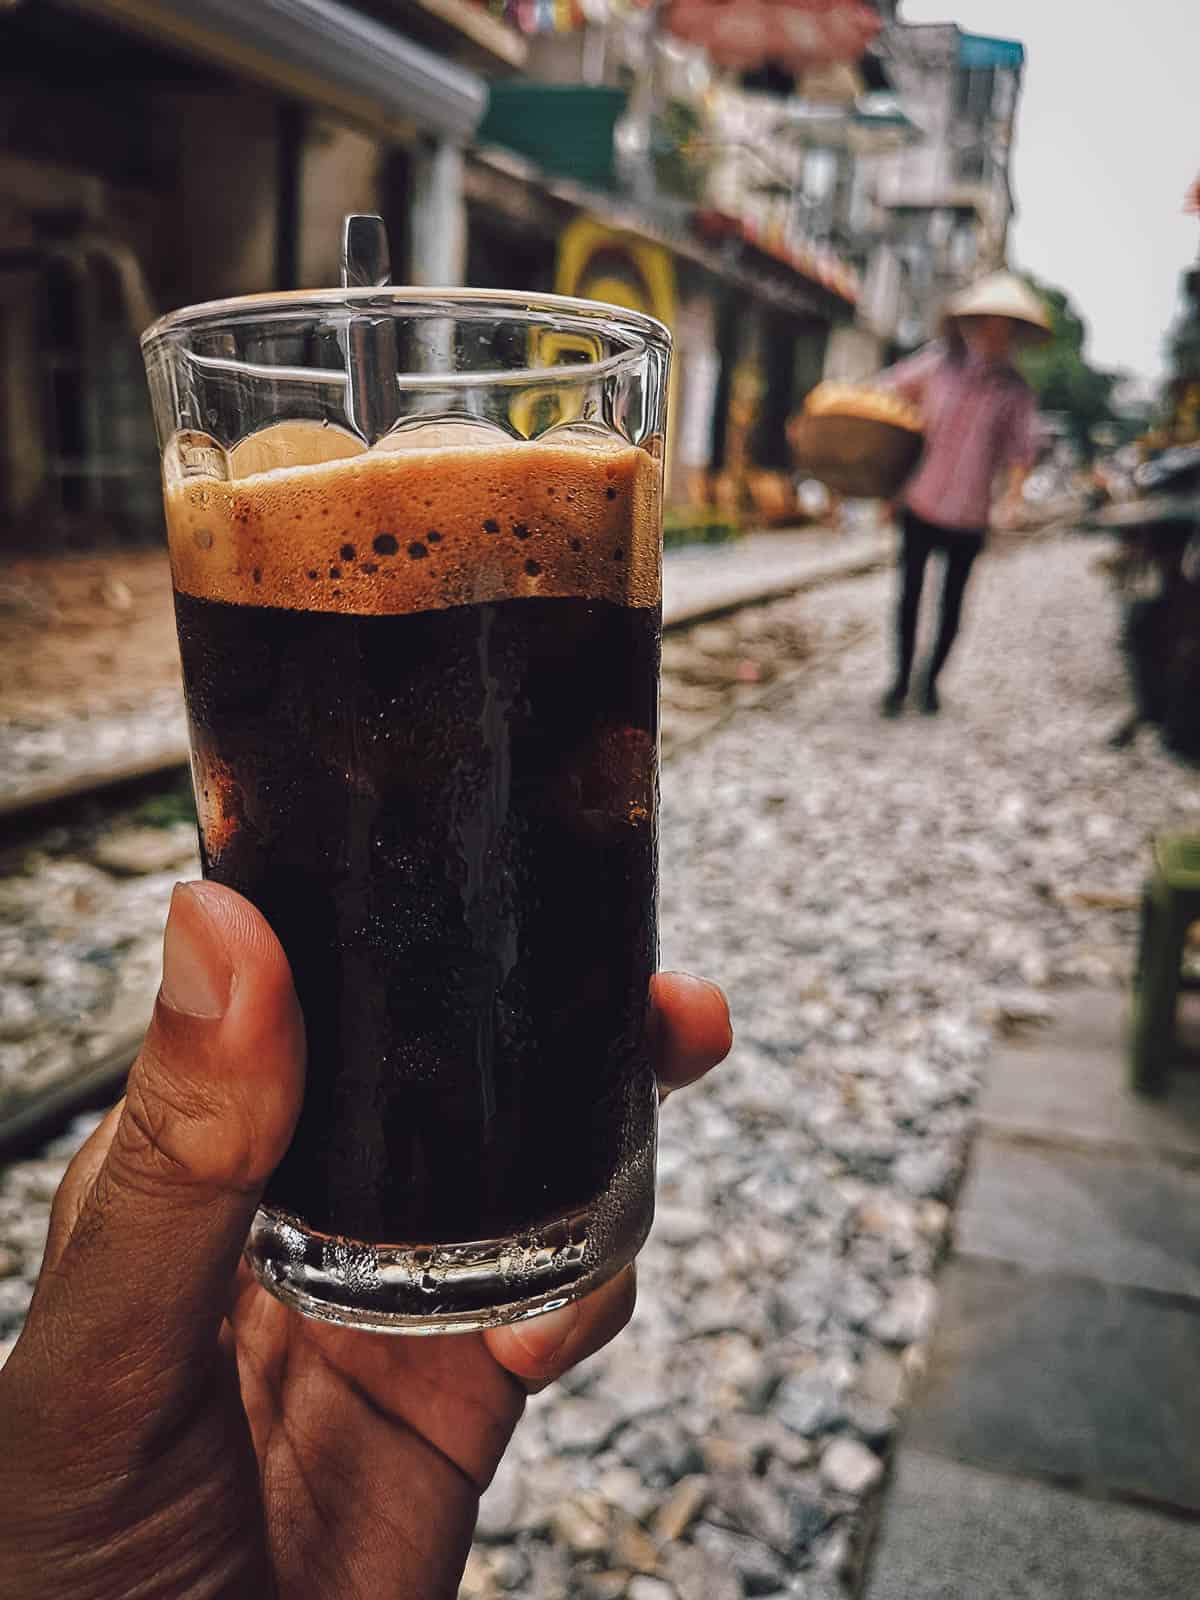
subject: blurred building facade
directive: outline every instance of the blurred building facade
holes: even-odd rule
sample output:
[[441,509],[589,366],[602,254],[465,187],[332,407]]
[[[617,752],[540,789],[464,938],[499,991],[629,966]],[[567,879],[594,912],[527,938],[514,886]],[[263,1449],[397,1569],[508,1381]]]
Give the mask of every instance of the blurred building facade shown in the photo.
[[872,371],[883,360],[914,348],[936,334],[941,308],[956,290],[1005,264],[1015,207],[1011,170],[1025,59],[1020,42],[966,33],[953,23],[912,25],[894,19],[881,41],[887,71],[905,112],[920,135],[898,149],[860,157],[850,183],[848,209],[854,254],[864,275],[857,334],[842,341],[833,358],[839,376]]
[[678,506],[714,506],[726,516],[751,507],[762,518],[789,511],[787,419],[822,373],[831,331],[854,317],[859,277],[828,244],[816,241],[800,207],[802,153],[791,147],[772,152],[772,131],[783,115],[783,95],[756,86],[746,73],[721,72],[702,45],[680,38],[651,7],[595,0],[586,19],[569,12],[538,13],[525,77],[497,87],[466,170],[471,280],[500,287],[543,287],[645,310],[667,322],[677,336],[667,498]]
[[486,71],[512,72],[524,62],[525,46],[518,33],[465,0],[409,4],[404,32],[382,6],[352,10],[331,0],[17,0],[0,14],[0,545],[72,547],[116,537],[157,536],[161,525],[156,454],[137,337],[153,316],[184,303],[276,288],[337,283],[341,216],[349,210],[380,211],[388,220],[401,266],[420,282],[461,280],[466,248],[460,225],[462,151],[487,107]]
[[[823,373],[866,372],[929,333],[943,295],[1002,257],[1013,203],[1007,175],[1023,58],[1019,46],[940,27],[907,27],[892,0],[739,0],[738,8],[694,0],[239,0],[17,0],[0,10],[0,104],[5,136],[0,164],[0,543],[73,542],[159,529],[157,472],[135,336],[156,313],[193,300],[337,282],[340,219],[347,210],[379,211],[389,226],[396,280],[571,293],[648,310],[677,335],[667,491],[675,504],[783,520],[792,509],[787,420]],[[728,41],[721,28],[758,6],[760,50]]]

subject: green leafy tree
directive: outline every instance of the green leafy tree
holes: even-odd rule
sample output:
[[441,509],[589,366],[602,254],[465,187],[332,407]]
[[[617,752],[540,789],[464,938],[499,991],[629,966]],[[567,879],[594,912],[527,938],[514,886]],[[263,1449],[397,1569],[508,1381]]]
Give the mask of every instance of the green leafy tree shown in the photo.
[[1173,378],[1192,382],[1200,380],[1200,266],[1186,273],[1184,281],[1185,306],[1172,328],[1168,343]]
[[1112,402],[1114,390],[1122,375],[1095,368],[1086,360],[1087,326],[1065,292],[1026,275],[1031,286],[1047,306],[1054,334],[1050,342],[1027,351],[1021,359],[1021,368],[1033,388],[1042,411],[1062,414],[1078,447],[1088,456],[1092,452],[1092,429],[1117,421]]

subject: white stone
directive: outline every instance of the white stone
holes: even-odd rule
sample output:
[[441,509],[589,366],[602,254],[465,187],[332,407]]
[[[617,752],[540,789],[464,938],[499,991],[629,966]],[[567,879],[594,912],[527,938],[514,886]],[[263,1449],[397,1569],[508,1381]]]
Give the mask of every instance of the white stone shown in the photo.
[[703,1474],[693,1474],[681,1480],[655,1513],[652,1526],[656,1537],[667,1542],[679,1539],[697,1516],[709,1497],[711,1490],[710,1480]]
[[625,1592],[628,1600],[677,1600],[677,1592],[672,1585],[662,1580],[646,1575],[637,1575],[630,1582]]
[[936,1308],[936,1293],[931,1282],[923,1277],[909,1276],[898,1282],[887,1305],[870,1323],[869,1331],[885,1345],[901,1346],[923,1340],[931,1327]]
[[39,1009],[32,994],[23,987],[7,984],[0,988],[0,1039],[12,1041],[22,1041],[38,1031],[41,1025]]
[[166,827],[131,826],[102,834],[93,848],[92,859],[99,866],[115,874],[129,876],[159,873],[191,865],[195,859],[197,847],[195,828],[188,823]]
[[820,1469],[823,1480],[835,1491],[857,1498],[863,1496],[879,1482],[883,1474],[883,1462],[868,1447],[851,1438],[837,1438],[829,1445],[821,1459]]
[[578,1554],[592,1554],[605,1550],[609,1541],[609,1518],[608,1509],[601,1496],[592,1494],[565,1501],[555,1511],[552,1524],[554,1530],[564,1541],[570,1549]]
[[513,1537],[522,1525],[522,1514],[526,1499],[522,1477],[516,1458],[510,1457],[503,1460],[487,1490],[481,1498],[477,1526],[477,1537],[484,1540],[501,1540]]

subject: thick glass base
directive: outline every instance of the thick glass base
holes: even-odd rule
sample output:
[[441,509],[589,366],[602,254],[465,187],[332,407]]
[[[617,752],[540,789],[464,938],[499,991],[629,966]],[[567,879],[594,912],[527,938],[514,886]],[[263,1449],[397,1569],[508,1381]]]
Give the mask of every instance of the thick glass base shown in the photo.
[[510,1237],[451,1244],[370,1244],[316,1232],[293,1216],[264,1207],[256,1213],[245,1253],[258,1279],[270,1293],[309,1317],[370,1331],[420,1335],[478,1331],[551,1311],[594,1290],[632,1260],[648,1234],[653,1214],[653,1151],[638,1171],[624,1173],[590,1205]]

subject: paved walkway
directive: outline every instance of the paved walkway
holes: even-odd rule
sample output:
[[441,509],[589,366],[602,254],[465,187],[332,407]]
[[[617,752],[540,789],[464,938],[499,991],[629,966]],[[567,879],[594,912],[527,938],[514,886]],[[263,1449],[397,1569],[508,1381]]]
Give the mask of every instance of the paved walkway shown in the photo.
[[[729,991],[739,1032],[734,1060],[664,1118],[664,1203],[719,1216],[719,1244],[731,1263],[746,1228],[758,1242],[786,1234],[779,1260],[743,1293],[733,1266],[686,1314],[732,1318],[762,1364],[786,1374],[763,1415],[807,1427],[825,1381],[849,1380],[840,1423],[830,1405],[813,1435],[822,1499],[849,1465],[868,1482],[892,1452],[879,1431],[904,1391],[901,1438],[872,1600],[1151,1600],[1200,1592],[1178,1575],[1200,1559],[1200,1528],[1179,1513],[1181,1492],[1131,1469],[1173,1442],[1175,1468],[1190,1441],[1187,1402],[1170,1401],[1138,1367],[1160,1367],[1180,1395],[1200,1327],[1171,1295],[1104,1280],[1093,1263],[1020,1268],[973,1242],[938,1275],[941,1310],[929,1290],[932,1261],[910,1249],[915,1230],[939,1227],[978,1108],[975,1075],[1002,1085],[1010,1050],[1056,1045],[1087,1062],[1096,1048],[1071,1041],[1077,995],[1084,1018],[1107,1016],[1108,1090],[1086,1080],[1078,1102],[1099,1118],[1123,1106],[1118,1020],[1136,933],[1137,896],[1153,828],[1200,826],[1200,783],[1145,734],[1124,753],[1107,746],[1129,697],[1118,650],[1119,609],[1095,542],[1062,537],[992,548],[971,589],[962,646],[946,675],[943,716],[882,722],[874,708],[888,672],[893,573],[825,587],[795,605],[826,624],[865,625],[860,643],[822,660],[778,698],[669,762],[664,772],[664,963],[719,975]],[[1057,1217],[1070,1245],[1083,1233],[1062,1195],[1093,1196],[1089,1218],[1115,1213],[1136,1242],[1167,1236],[1156,1216],[1169,1202],[1155,1190],[1137,1233],[1135,1200],[1110,1198],[1073,1168],[1023,1212],[1015,1207],[1030,1179],[999,1184],[992,1215],[1011,1209],[1018,1247],[1046,1249]],[[877,1512],[860,1496],[860,1510],[788,1553],[801,1585],[742,1592],[828,1598],[831,1567],[848,1594],[863,1593],[856,1553]],[[978,1441],[920,1435],[906,1414],[934,1391],[914,1381],[922,1368],[940,1374],[959,1350],[981,1352],[972,1372],[988,1404],[960,1385],[940,1407],[945,1433],[978,1417]],[[1181,1271],[1197,1215],[1180,1200],[1195,1174],[1184,1165],[1168,1195],[1182,1221],[1160,1260],[1160,1284]],[[647,1318],[662,1306],[664,1274],[689,1270],[647,1256],[644,1306],[626,1347],[648,1368]],[[813,1467],[775,1453],[764,1478],[784,1495],[813,1497]],[[1036,1441],[1040,1415],[1052,1442],[1078,1445],[1079,1463],[1019,1458],[1017,1420]],[[1115,1590],[1097,1589],[1083,1560],[1090,1545],[1114,1574]],[[984,1131],[962,1199],[969,1211],[992,1140]],[[754,1137],[755,1174],[741,1178],[733,1129]],[[713,1574],[675,1586],[680,1600],[712,1600]],[[1013,1487],[1015,1532],[983,1498]],[[696,1385],[695,1338],[670,1359]],[[1075,1319],[1055,1342],[1059,1283]],[[1125,1569],[1107,1548],[1121,1537],[1092,1531],[1109,1520],[1123,1534]],[[1067,1072],[1044,1062],[1030,1073],[1050,1090]],[[740,1420],[728,1399],[713,1430],[731,1436]],[[1080,1514],[1064,1535],[1053,1531],[1063,1503]],[[717,1494],[704,1521],[733,1516]],[[1104,1452],[1131,1468],[1105,1479]],[[1052,1104],[1044,1119],[1057,1134],[1065,1116]],[[1148,1314],[1170,1313],[1156,1334]]]
[[900,1448],[867,1600],[1179,1600],[1200,1593],[1200,1071],[1177,1070],[1163,1103],[1142,1103],[1127,1090],[1122,1052],[1123,1002],[1118,994],[1082,989],[1061,998],[1053,1025],[996,1052],[981,1101],[981,1127],[956,1224],[956,1247],[940,1278],[941,1310],[927,1369]]
[[835,533],[823,528],[750,533],[723,546],[700,545],[669,552],[664,561],[664,622],[667,627],[677,627],[734,610],[749,600],[783,597],[839,577],[856,576],[890,557],[893,536],[889,528],[852,533]]

